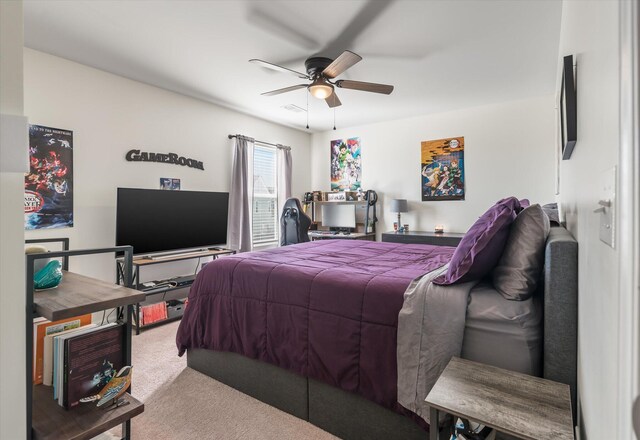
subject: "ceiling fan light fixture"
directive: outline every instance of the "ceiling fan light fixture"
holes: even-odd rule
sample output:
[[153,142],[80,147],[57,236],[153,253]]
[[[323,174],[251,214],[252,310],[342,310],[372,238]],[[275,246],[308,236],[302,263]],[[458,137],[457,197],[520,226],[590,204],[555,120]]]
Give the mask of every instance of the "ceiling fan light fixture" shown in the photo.
[[325,99],[332,95],[333,91],[333,85],[328,84],[321,80],[315,80],[309,87],[309,93],[316,98],[324,100]]

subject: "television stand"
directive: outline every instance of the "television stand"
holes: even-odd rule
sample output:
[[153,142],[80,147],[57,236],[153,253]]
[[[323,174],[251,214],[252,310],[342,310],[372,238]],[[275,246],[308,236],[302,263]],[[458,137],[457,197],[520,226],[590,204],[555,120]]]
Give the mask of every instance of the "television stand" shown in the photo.
[[196,257],[209,256],[210,249],[199,249],[201,250],[189,251],[191,252],[176,253],[157,255],[153,255],[144,257],[142,258],[159,261],[162,260],[166,261],[168,260],[175,261],[175,257],[179,256],[186,257],[192,257],[190,256]]
[[[154,281],[156,287],[150,287],[147,283],[143,283],[140,276],[141,267],[192,259],[207,257],[212,257],[214,260],[221,256],[235,254],[235,250],[220,248],[208,248],[200,250],[154,256],[145,256],[133,259],[133,287],[145,294],[144,302],[148,305],[162,302],[169,303],[178,299],[186,299],[193,279],[189,280],[190,276],[169,276],[162,280]],[[140,319],[141,303],[136,303],[133,319],[137,336],[142,329],[182,318],[182,313],[174,313],[168,312],[168,318],[148,324],[142,324]],[[121,257],[116,260],[117,283],[121,284],[124,277],[124,261]]]

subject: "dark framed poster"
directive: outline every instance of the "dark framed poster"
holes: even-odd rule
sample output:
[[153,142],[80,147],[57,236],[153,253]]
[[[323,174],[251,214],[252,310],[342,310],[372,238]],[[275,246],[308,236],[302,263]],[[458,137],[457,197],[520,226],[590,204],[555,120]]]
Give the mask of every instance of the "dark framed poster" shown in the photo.
[[68,227],[73,227],[73,132],[68,130],[54,128],[36,125],[29,125],[29,151],[30,171],[25,176],[24,206],[25,212],[25,229],[29,230]]
[[421,142],[421,185],[422,201],[457,200],[464,200],[465,196],[464,151],[464,137],[457,137],[435,140]]

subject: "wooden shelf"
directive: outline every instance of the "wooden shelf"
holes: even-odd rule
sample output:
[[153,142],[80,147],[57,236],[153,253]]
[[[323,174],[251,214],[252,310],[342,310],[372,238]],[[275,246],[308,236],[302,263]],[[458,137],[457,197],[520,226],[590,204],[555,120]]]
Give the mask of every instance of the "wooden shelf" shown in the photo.
[[134,266],[142,266],[163,263],[171,262],[190,259],[224,255],[227,254],[235,254],[235,251],[228,249],[221,250],[203,250],[199,252],[197,251],[188,252],[183,254],[167,255],[166,258],[155,258],[144,257],[136,258],[132,261]]
[[367,200],[342,200],[328,201],[324,200],[326,201],[313,201],[313,203],[322,205],[323,204],[368,204]]
[[139,291],[70,272],[63,271],[63,279],[57,288],[34,292],[34,307],[37,314],[53,321],[64,319],[98,311],[137,303],[144,301],[145,297],[144,293]]
[[67,410],[60,406],[53,398],[53,387],[38,385],[33,387],[33,415],[32,420],[33,438],[39,440],[55,440],[59,439],[80,440],[90,439],[144,412],[144,404],[127,393],[122,396],[129,404],[112,409],[97,408],[95,403],[81,404],[73,409]]

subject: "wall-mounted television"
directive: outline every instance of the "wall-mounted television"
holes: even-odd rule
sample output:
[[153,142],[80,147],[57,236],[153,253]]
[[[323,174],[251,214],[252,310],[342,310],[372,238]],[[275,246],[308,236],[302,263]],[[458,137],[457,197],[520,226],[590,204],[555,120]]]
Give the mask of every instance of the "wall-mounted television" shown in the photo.
[[116,245],[132,245],[136,255],[167,251],[224,245],[227,241],[227,229],[229,192],[179,191],[126,188],[117,188]]
[[563,65],[563,70],[560,100],[560,115],[562,143],[562,156],[563,160],[569,160],[577,141],[577,102],[576,79],[573,61],[573,55],[564,56]]

